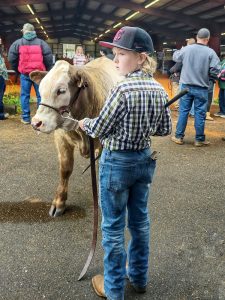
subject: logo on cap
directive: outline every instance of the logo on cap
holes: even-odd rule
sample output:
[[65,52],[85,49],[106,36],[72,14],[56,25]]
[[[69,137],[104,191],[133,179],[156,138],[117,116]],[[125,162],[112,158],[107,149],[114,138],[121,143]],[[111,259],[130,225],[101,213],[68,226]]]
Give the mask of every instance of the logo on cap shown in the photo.
[[126,32],[125,31],[122,27],[116,34],[113,40],[114,41],[119,41],[117,40],[121,39],[122,35]]

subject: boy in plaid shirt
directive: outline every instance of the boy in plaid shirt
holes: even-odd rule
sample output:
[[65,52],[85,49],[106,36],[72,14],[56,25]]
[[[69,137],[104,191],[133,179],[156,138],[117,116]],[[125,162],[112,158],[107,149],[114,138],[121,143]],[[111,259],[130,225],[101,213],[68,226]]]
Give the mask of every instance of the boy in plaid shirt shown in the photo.
[[[150,188],[155,168],[156,162],[151,156],[151,135],[158,135],[165,136],[171,134],[171,120],[169,108],[164,109],[168,97],[162,86],[152,78],[157,63],[148,55],[154,52],[151,38],[147,32],[137,27],[123,27],[117,33],[112,43],[100,42],[101,46],[112,48],[115,56],[114,61],[118,70],[126,78],[115,86],[108,97],[102,110],[97,118],[93,119],[86,118],[78,122],[79,126],[89,135],[93,137],[99,137],[103,146],[103,150],[100,163],[99,176],[100,205],[102,213],[102,243],[104,250],[104,277],[98,274],[92,278],[92,284],[96,293],[100,296],[112,300],[123,300],[125,279],[126,275],[136,292],[145,292],[148,280],[148,268],[150,233],[150,223],[148,209],[148,203]],[[127,252],[125,250],[125,245],[124,231],[126,223],[126,210],[128,214],[127,219],[128,226],[131,236]]]

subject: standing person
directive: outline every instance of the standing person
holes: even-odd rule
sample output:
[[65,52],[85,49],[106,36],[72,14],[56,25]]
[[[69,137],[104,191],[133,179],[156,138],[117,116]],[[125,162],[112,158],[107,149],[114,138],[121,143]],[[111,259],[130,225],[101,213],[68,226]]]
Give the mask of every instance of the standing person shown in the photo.
[[176,128],[176,132],[174,137],[172,137],[172,141],[180,145],[184,143],[185,130],[187,125],[188,115],[191,109],[192,104],[194,101],[195,119],[195,129],[196,133],[194,145],[198,147],[208,145],[211,143],[205,140],[204,130],[205,126],[206,109],[208,98],[209,74],[211,69],[218,68],[219,59],[214,50],[208,47],[207,48],[210,36],[209,29],[203,28],[197,32],[197,43],[185,47],[178,52],[175,52],[173,59],[177,62],[182,62],[182,67],[180,81],[181,85],[181,89],[188,88],[189,92],[180,99],[179,116]]
[[28,23],[24,24],[22,29],[23,37],[15,41],[10,47],[8,55],[8,58],[13,70],[20,73],[20,81],[21,89],[20,98],[21,102],[22,114],[21,122],[24,124],[30,124],[30,92],[33,84],[36,94],[37,100],[37,107],[41,101],[41,100],[37,84],[32,81],[29,77],[29,73],[35,70],[43,71],[50,70],[53,64],[53,56],[50,48],[46,42],[41,39],[37,38],[37,35],[33,25]]
[[77,66],[82,66],[86,64],[87,62],[86,55],[85,57],[84,51],[82,46],[78,46],[76,49],[76,50],[73,60],[73,64]]
[[[179,93],[180,87],[180,83],[179,85],[180,80],[180,76],[182,67],[182,63],[180,62],[176,62],[175,65],[168,71],[171,73],[172,91],[173,96],[174,96]],[[185,45],[190,45],[195,43],[196,42],[194,38],[190,38],[186,40],[187,44]],[[178,109],[179,109],[179,100],[177,100],[175,104],[175,108]],[[181,50],[177,50],[175,52],[179,51]]]
[[95,59],[88,53],[86,55],[86,61],[87,63]]
[[157,69],[163,72],[163,62],[165,54],[164,53],[163,48],[161,51],[157,52],[157,60],[158,64]]
[[4,59],[2,55],[2,51],[0,49],[0,120],[4,120],[8,118],[9,115],[6,113],[4,113],[4,106],[3,99],[6,86],[5,81],[6,80],[8,79],[8,75]]
[[114,56],[110,49],[104,48],[104,47],[100,49],[100,55],[103,56],[104,56],[112,60],[114,59]]
[[[178,94],[180,89],[179,86],[180,74],[182,66],[182,63],[178,62],[177,63],[176,62],[172,68],[170,68],[169,72],[171,75],[170,74],[170,79],[172,87],[172,95],[173,97]],[[176,108],[174,109],[179,109],[179,100],[177,100],[174,106]]]
[[207,106],[206,115],[206,120],[210,121],[214,121],[215,120],[211,117],[210,113],[210,110],[212,102],[214,90],[215,79],[214,79],[210,77],[209,80],[208,96]]
[[[150,190],[150,185],[152,181],[156,163],[154,155],[151,155],[150,140],[150,135],[168,135],[171,131],[171,123],[170,110],[164,107],[168,99],[166,92],[160,84],[152,78],[156,68],[156,62],[148,55],[154,52],[152,41],[148,33],[142,29],[135,27],[123,27],[117,32],[112,43],[100,42],[102,46],[113,48],[115,66],[125,79],[113,88],[99,116],[94,119],[85,118],[79,122],[80,128],[93,137],[99,137],[103,146],[103,151],[101,157],[99,175],[100,205],[102,213],[102,243],[104,250],[104,277],[98,274],[92,278],[93,288],[97,294],[110,300],[123,300],[125,279],[126,273],[132,285],[136,291],[141,293],[145,292],[148,280],[150,225],[148,209],[148,201]],[[124,234],[126,219],[126,210],[128,214],[128,226],[131,236],[127,253],[124,246],[125,239]],[[129,264],[126,271],[126,259]]]
[[[224,77],[222,81],[222,79],[219,74],[219,82],[218,80],[220,90],[219,91],[219,105],[220,111],[214,114],[214,116],[218,117],[225,118],[225,79]],[[224,56],[220,64],[220,70],[225,72],[225,58]]]

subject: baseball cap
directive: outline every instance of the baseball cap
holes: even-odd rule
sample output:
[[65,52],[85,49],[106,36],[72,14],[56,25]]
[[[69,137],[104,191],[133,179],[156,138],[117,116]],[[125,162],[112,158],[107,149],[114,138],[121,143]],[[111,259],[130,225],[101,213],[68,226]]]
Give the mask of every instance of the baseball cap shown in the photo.
[[149,54],[154,52],[154,49],[152,40],[150,36],[146,31],[141,28],[137,27],[133,27],[125,26],[120,29],[116,34],[114,38],[112,43],[101,41],[99,42],[100,46],[107,47],[105,48],[110,48],[117,47],[122,49],[134,51],[139,52],[145,52]]
[[198,38],[203,39],[210,38],[210,31],[206,28],[202,28],[198,31],[197,36]]
[[20,31],[30,31],[30,32],[35,30],[33,25],[29,23],[25,23],[23,26],[22,30]]

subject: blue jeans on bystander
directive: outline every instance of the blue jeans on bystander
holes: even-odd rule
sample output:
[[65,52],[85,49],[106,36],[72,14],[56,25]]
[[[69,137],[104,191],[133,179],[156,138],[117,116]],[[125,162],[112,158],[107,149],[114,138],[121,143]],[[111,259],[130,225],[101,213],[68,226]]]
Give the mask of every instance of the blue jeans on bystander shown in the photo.
[[205,120],[207,107],[208,97],[208,90],[207,88],[199,87],[185,84],[181,84],[181,89],[188,88],[189,92],[180,99],[180,103],[179,116],[176,128],[176,132],[175,134],[176,138],[183,138],[185,134],[184,135],[187,124],[188,118],[188,116],[192,106],[192,103],[194,103],[194,110],[195,124],[196,138],[195,136],[196,141],[205,141],[205,136],[204,132],[205,124]]
[[37,101],[37,106],[38,108],[40,101],[41,103],[41,99],[38,87],[38,85],[32,81],[29,77],[29,75],[21,74],[20,77],[21,91],[20,96],[22,112],[22,119],[27,122],[30,122],[30,94],[32,85],[33,85],[36,93]]
[[[156,164],[156,161],[151,159],[150,154],[150,149],[146,149],[138,151],[111,151],[104,148],[101,157],[99,172],[99,182],[100,204],[102,215],[102,243],[104,250],[104,289],[108,300],[124,300],[124,288],[126,272],[126,260],[128,260],[128,270],[127,274],[132,284],[141,287],[147,286],[150,233],[150,221],[148,209],[148,202],[150,189],[150,185],[152,181]],[[126,224],[126,210],[128,214],[127,222],[131,237],[128,248],[128,256],[126,253],[124,232]]]
[[223,115],[225,115],[225,89],[221,89],[220,87],[219,94],[219,101],[220,113]]
[[3,98],[6,86],[4,78],[1,75],[0,78],[0,120],[4,120],[5,119],[4,110]]

